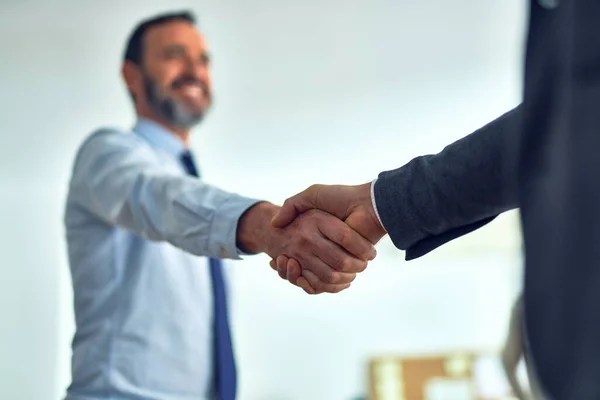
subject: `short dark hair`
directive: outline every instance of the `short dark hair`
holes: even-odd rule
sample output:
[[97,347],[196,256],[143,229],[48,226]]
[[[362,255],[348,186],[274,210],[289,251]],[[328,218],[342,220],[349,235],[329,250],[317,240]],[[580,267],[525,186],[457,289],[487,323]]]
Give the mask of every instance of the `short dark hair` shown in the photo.
[[152,17],[143,21],[138,24],[132,33],[128,41],[124,57],[124,61],[129,61],[134,63],[137,65],[141,65],[143,53],[143,42],[146,31],[155,26],[175,21],[184,21],[192,24],[196,24],[196,17],[191,11],[184,11],[182,12],[177,12],[162,14]]

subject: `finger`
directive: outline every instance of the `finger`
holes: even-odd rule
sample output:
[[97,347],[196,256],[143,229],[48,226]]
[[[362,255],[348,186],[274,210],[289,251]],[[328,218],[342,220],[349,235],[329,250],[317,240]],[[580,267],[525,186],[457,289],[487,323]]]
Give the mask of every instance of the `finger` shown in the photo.
[[[298,281],[302,276],[302,270],[300,265],[297,260],[291,259],[284,255],[280,255],[276,260],[271,260],[270,264],[275,266],[275,268],[278,272],[280,277],[287,280],[294,285],[302,287],[303,286],[298,285]],[[303,284],[305,291],[311,294],[316,294],[316,292],[304,278]]]
[[287,260],[287,273],[286,277],[289,282],[296,285],[298,280],[302,275],[302,270],[300,265],[297,260],[291,258]]
[[279,275],[282,279],[287,280],[287,271],[288,257],[284,255],[281,255],[276,258],[277,270]]
[[319,223],[318,227],[322,234],[330,240],[335,243],[360,260],[368,261],[372,260],[376,257],[377,253],[374,245],[345,223],[331,215]]
[[303,289],[306,293],[314,295],[316,294],[320,294],[313,288],[305,277],[300,277],[297,282],[297,285]]
[[[329,293],[338,293],[350,287],[351,283],[339,284],[328,284],[324,283],[318,279],[318,277],[309,270],[303,270],[303,277],[307,282],[311,289],[315,292],[310,294],[318,294],[326,292]],[[298,280],[300,284],[302,278]],[[308,285],[302,284],[306,287]],[[301,286],[303,289],[305,287]]]
[[[340,284],[343,283],[350,283],[354,278],[356,273],[364,271],[367,265],[367,261],[355,257],[338,245],[330,240],[321,233],[317,233],[320,237],[312,240],[312,252],[325,265],[327,269],[323,268],[322,264],[318,263],[308,262],[301,259],[301,264],[304,269],[309,269],[317,275],[320,279],[326,283]],[[330,277],[339,280],[335,281],[331,280]],[[336,220],[339,222],[343,225],[342,221]]]
[[317,294],[315,289],[311,287],[307,280],[302,277],[302,269],[300,265],[297,260],[283,256],[278,257],[278,262],[287,261],[286,267],[287,271],[287,280],[291,283],[304,289],[307,293],[312,294]]
[[305,253],[300,253],[295,257],[299,262],[302,267],[302,276],[308,270],[312,272],[320,281],[326,284],[346,284],[352,282],[355,278],[356,274],[351,271],[341,271],[335,268],[336,263],[340,268],[357,269],[364,268],[359,263],[367,263],[351,256],[338,246],[322,236],[311,244],[311,248],[307,249]]
[[286,200],[277,214],[272,218],[272,225],[275,227],[282,228],[288,225],[295,219],[297,215],[314,208],[316,209],[314,199],[318,191],[318,190],[315,184],[304,191]]
[[277,261],[274,259],[272,259],[269,263],[270,267],[274,270],[276,271],[278,270]]

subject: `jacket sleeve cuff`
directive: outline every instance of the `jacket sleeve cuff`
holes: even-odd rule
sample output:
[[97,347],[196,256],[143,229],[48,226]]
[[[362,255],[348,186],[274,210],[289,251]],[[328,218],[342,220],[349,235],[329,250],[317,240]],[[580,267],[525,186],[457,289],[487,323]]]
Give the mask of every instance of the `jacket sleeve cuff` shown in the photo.
[[373,199],[377,206],[377,213],[382,225],[387,232],[394,245],[399,249],[405,250],[422,238],[427,235],[420,228],[418,220],[418,216],[411,212],[414,208],[410,202],[410,198],[405,193],[410,185],[403,181],[404,176],[403,169],[398,170],[382,172],[372,186]]

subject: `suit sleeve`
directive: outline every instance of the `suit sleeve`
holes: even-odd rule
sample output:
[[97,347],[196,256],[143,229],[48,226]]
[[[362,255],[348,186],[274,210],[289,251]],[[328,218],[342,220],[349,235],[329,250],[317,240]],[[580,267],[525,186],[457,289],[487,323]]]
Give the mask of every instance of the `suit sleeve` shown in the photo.
[[406,259],[417,258],[450,241],[477,229],[493,220],[498,214],[518,207],[516,184],[518,141],[521,106],[518,106],[476,131],[444,148],[440,153],[418,157],[398,169],[382,172],[374,185],[373,192],[379,215],[395,246],[402,250],[407,250]]

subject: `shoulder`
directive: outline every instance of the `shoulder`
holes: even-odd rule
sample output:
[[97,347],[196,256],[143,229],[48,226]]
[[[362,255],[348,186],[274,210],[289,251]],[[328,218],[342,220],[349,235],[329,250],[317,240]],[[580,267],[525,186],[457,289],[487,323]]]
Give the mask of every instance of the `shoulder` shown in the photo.
[[100,127],[90,132],[84,137],[75,154],[73,168],[78,169],[86,167],[110,164],[119,159],[127,158],[130,156],[146,158],[153,157],[153,152],[149,144],[143,139],[130,130],[114,127]]
[[82,156],[90,156],[115,152],[119,153],[139,150],[143,152],[150,150],[150,145],[143,139],[137,135],[131,130],[114,127],[101,127],[92,131],[84,137],[76,152],[76,160]]
[[80,146],[80,150],[94,146],[118,146],[139,145],[143,145],[145,142],[132,131],[130,130],[114,127],[100,127],[90,132],[83,140]]

